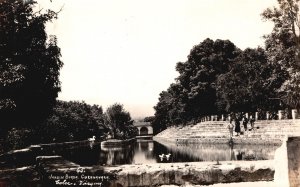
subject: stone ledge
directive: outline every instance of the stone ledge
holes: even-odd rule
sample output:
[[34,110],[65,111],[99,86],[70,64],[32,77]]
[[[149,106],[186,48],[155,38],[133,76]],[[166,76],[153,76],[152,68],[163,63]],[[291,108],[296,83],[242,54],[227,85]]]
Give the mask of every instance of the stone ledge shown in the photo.
[[107,148],[108,147],[115,147],[127,145],[136,140],[135,138],[131,138],[133,139],[121,140],[115,139],[111,139],[101,142],[101,147]]
[[[216,137],[211,138],[207,137],[203,138],[177,138],[173,139],[167,138],[157,137],[152,138],[157,141],[163,141],[170,142],[178,144],[196,144],[200,143],[211,144],[228,144],[229,142],[229,138],[214,138]],[[282,140],[281,139],[269,138],[255,138],[239,137],[237,138],[235,137],[232,139],[234,144],[244,144],[263,145],[280,145],[282,144]]]
[[85,174],[92,175],[101,175],[112,176],[111,181],[110,179],[111,186],[136,186],[157,186],[167,184],[182,185],[186,183],[201,185],[205,185],[219,183],[241,182],[245,181],[249,182],[254,181],[269,181],[273,180],[274,173],[273,160],[255,161],[233,161],[211,162],[167,163],[152,164],[126,165],[110,167],[95,166],[91,167],[82,167],[79,165],[64,159],[60,156],[40,156],[36,158],[36,168],[29,167],[4,171],[0,172],[0,176],[5,180],[5,176],[11,178],[8,180],[13,180],[20,175],[22,175],[26,172],[25,178],[31,178],[30,182],[35,181],[42,184],[53,184],[54,181],[47,178],[52,175],[51,174],[59,176],[73,175],[79,176],[78,168],[83,168]]
[[247,182],[260,181],[272,181],[274,176],[273,160],[266,160],[264,161],[227,161],[216,163],[218,162],[201,162],[179,163],[166,163],[154,164],[132,165],[126,165],[115,167],[105,167],[106,172],[111,172],[117,175],[117,180],[113,182],[115,186],[146,186],[173,185],[183,185],[187,183],[201,185],[206,185],[218,183]]
[[[222,183],[211,185],[208,186],[210,187],[242,187],[240,186],[245,187],[274,187],[274,185],[275,185],[273,181],[261,181],[257,182],[251,182],[233,183]],[[186,184],[184,185],[180,185],[180,187],[203,187],[207,187],[207,185],[198,185]],[[179,187],[178,185],[163,185],[159,187]]]

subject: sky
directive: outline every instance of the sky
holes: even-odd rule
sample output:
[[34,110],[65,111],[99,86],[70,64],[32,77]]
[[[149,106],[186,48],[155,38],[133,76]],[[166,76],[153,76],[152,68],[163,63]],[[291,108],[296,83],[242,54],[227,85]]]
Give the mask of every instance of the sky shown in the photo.
[[264,9],[276,5],[276,0],[108,0],[51,0],[39,0],[39,8],[50,8],[56,11],[62,9],[57,20],[47,26],[48,33],[56,35],[58,39],[58,45],[61,49],[61,59],[64,63],[60,77],[62,89],[58,99],[68,101],[74,100],[79,101],[84,101],[89,104],[97,104],[105,108],[115,103],[123,104],[125,109],[130,112],[133,118],[150,116],[154,114],[154,107],[158,101],[159,93],[167,89],[178,75],[175,68],[177,62],[185,62],[193,46],[199,44],[206,38],[217,39],[228,39],[241,49],[249,47],[253,48],[264,45],[262,36],[271,32],[273,23],[263,21],[260,15]]

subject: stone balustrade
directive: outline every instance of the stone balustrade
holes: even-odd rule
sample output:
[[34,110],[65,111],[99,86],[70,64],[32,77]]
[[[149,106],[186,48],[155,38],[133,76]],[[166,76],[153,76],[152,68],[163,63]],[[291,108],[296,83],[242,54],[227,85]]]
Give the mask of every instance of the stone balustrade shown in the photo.
[[[276,118],[277,120],[292,119],[299,119],[300,115],[297,114],[299,113],[297,109],[293,109],[289,111],[288,112],[292,115],[287,115],[287,110],[278,110],[276,113]],[[200,119],[200,122],[211,121],[230,121],[232,117],[228,114],[221,114],[219,115],[215,115],[205,116]],[[259,112],[251,113],[253,114],[246,112],[244,115],[248,118],[252,117],[253,118],[256,120],[268,120],[272,119],[271,114],[273,113],[269,111],[265,111],[264,113],[263,111],[263,116],[259,115]],[[274,116],[274,111],[273,114]]]

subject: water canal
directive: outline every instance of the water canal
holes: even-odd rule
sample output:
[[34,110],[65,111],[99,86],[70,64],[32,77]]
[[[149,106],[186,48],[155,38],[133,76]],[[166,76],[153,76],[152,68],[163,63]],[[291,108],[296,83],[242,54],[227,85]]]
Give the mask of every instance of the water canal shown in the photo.
[[66,159],[76,163],[82,166],[103,165],[109,166],[112,165],[135,164],[166,163],[169,162],[178,162],[213,161],[248,160],[266,160],[273,159],[275,151],[278,147],[273,145],[235,145],[231,146],[227,144],[217,144],[213,145],[209,144],[192,144],[178,145],[170,143],[164,143],[153,141],[138,141],[132,144],[123,147],[105,148],[101,148],[100,144],[96,144],[88,146],[73,147],[72,149],[64,150],[56,150],[51,153],[54,154],[61,155]]

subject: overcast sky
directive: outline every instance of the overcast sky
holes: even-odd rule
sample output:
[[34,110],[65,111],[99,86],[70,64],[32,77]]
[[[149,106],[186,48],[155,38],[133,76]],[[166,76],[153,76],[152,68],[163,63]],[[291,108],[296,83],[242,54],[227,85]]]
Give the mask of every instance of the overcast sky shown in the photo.
[[100,105],[104,108],[116,102],[123,104],[133,117],[144,117],[154,114],[153,106],[158,102],[159,93],[168,88],[178,74],[175,70],[176,62],[185,62],[192,47],[207,38],[216,39],[229,39],[238,47],[242,49],[249,47],[263,46],[262,35],[270,33],[273,24],[262,21],[260,14],[266,8],[276,5],[276,0],[141,0],[53,0],[50,6],[49,0],[40,0],[42,7],[49,6],[58,11],[63,5],[63,9],[60,13],[58,20],[48,26],[48,32],[58,36],[58,44],[61,49],[64,66],[61,71],[62,91],[59,95],[59,99],[67,101],[74,100]]

